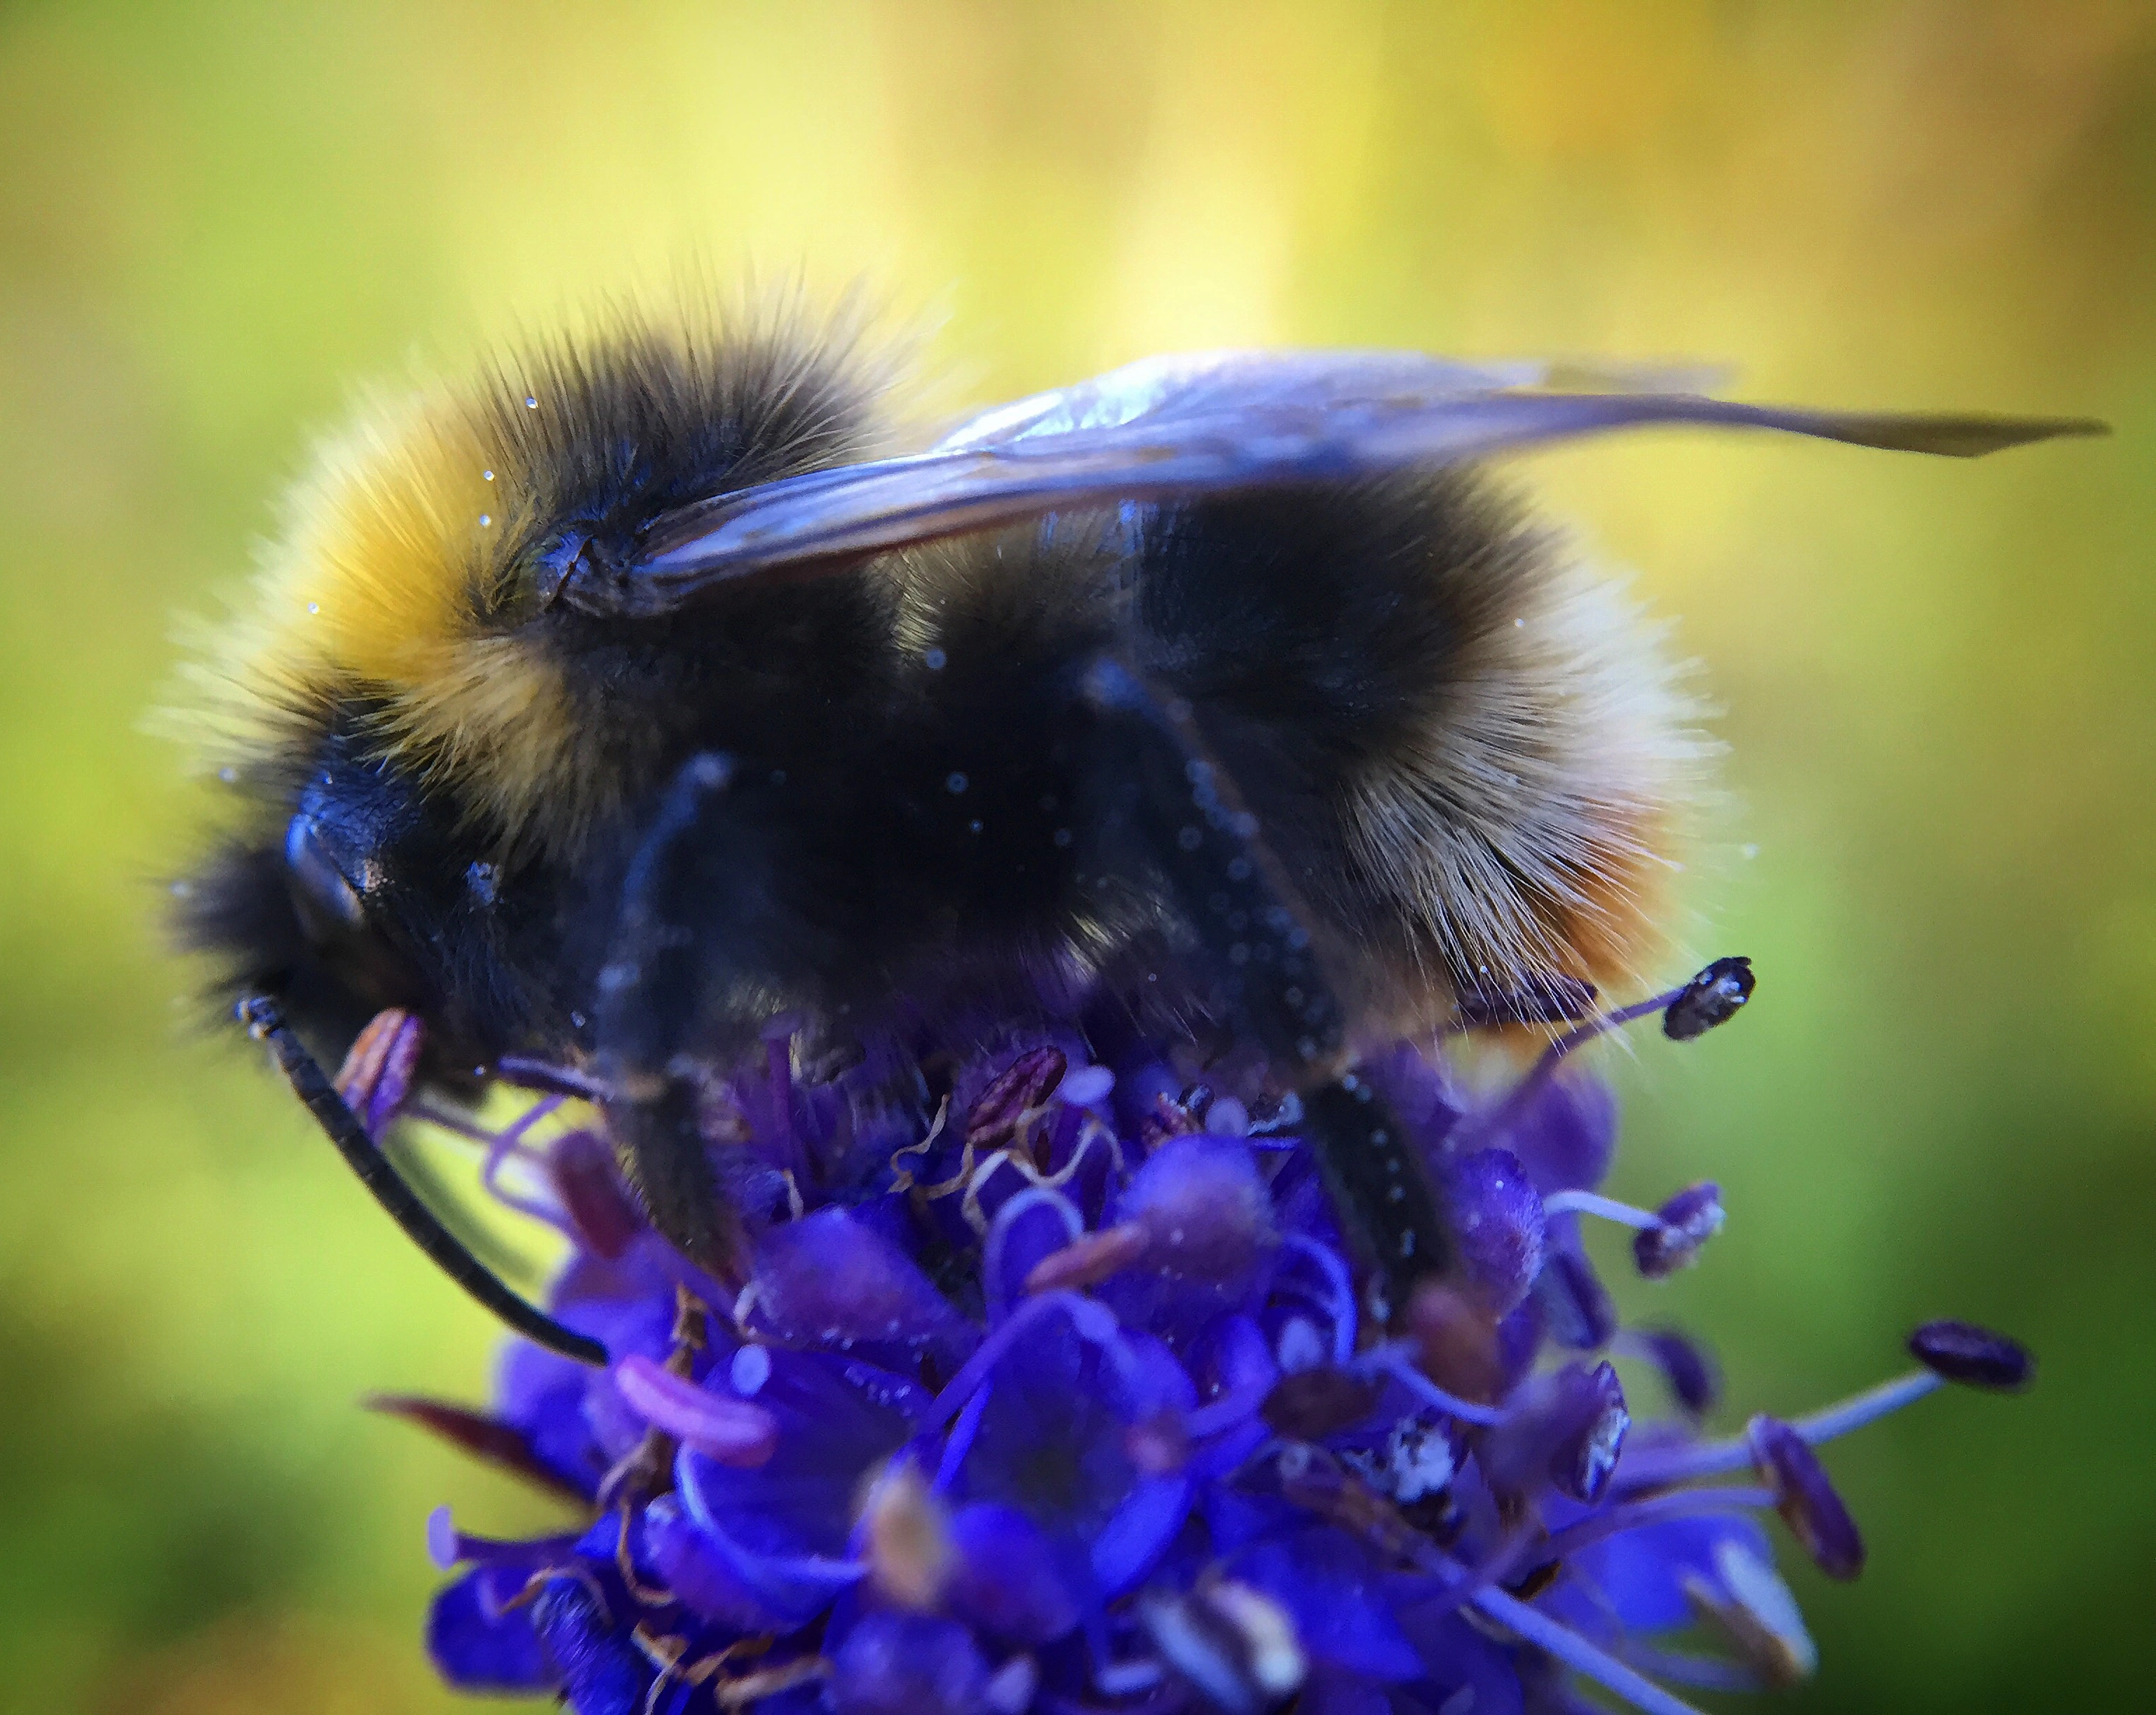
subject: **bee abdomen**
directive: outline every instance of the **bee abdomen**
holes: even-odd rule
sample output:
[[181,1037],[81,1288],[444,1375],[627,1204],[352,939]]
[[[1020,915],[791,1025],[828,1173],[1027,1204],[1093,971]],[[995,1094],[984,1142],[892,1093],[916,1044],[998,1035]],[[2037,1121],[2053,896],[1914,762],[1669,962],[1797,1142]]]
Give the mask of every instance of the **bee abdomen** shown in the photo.
[[1701,745],[1655,636],[1615,586],[1568,557],[1558,537],[1475,473],[1450,472],[1165,509],[1144,537],[1136,610],[1155,671],[1189,699],[1306,903],[1367,967],[1363,1003],[1426,1019],[1466,988],[1525,991],[1558,975],[1604,983],[1626,977],[1650,949],[1655,899]]

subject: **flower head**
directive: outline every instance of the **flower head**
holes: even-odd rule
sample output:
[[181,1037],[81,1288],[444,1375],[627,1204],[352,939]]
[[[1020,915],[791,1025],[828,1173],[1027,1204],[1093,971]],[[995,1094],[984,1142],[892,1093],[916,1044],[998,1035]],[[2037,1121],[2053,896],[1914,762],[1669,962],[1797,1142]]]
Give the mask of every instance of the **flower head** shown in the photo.
[[[1608,1092],[1553,1060],[1491,1103],[1470,1104],[1438,1056],[1402,1050],[1371,1066],[1445,1188],[1462,1266],[1383,1331],[1366,1317],[1361,1281],[1296,1124],[1296,1107],[1260,1086],[1194,1086],[1157,1044],[1092,1055],[1085,1033],[1068,1024],[873,1045],[844,1069],[811,1077],[782,1032],[707,1104],[756,1233],[752,1273],[726,1282],[703,1275],[644,1226],[601,1139],[578,1127],[535,1146],[529,1117],[490,1140],[490,1181],[571,1240],[552,1311],[609,1349],[603,1371],[515,1342],[487,1414],[408,1399],[384,1404],[580,1503],[569,1528],[525,1542],[467,1535],[439,1513],[429,1542],[454,1577],[435,1599],[427,1641],[446,1680],[473,1691],[556,1693],[582,1715],[726,1709],[877,1715],[1270,1711],[1298,1692],[1314,1708],[1553,1707],[1575,1675],[1642,1710],[1682,1709],[1666,1685],[1763,1686],[1810,1671],[1814,1653],[1758,1517],[1778,1509],[1806,1551],[1839,1577],[1861,1568],[1862,1542],[1814,1448],[1949,1379],[2001,1389],[2026,1379],[2025,1353],[1966,1323],[1932,1323],[1912,1341],[1923,1368],[1825,1414],[1713,1441],[1696,1429],[1717,1391],[1711,1362],[1681,1333],[1625,1328],[1578,1239],[1583,1218],[1632,1226],[1640,1272],[1652,1278],[1690,1261],[1722,1218],[1715,1188],[1698,1185],[1648,1212],[1602,1196],[1615,1131]],[[1680,1039],[1740,1004],[1749,969],[1678,990]],[[1680,1415],[1637,1421],[1612,1356],[1659,1369]]]

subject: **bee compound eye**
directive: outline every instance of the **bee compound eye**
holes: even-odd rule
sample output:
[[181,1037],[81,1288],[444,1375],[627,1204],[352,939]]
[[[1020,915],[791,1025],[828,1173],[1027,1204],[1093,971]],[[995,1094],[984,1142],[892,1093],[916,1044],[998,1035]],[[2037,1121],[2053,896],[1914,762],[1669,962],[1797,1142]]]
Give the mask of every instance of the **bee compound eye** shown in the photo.
[[303,813],[295,816],[288,826],[285,844],[285,855],[294,898],[308,932],[317,940],[326,940],[366,927],[366,912],[360,892],[331,855],[311,817]]

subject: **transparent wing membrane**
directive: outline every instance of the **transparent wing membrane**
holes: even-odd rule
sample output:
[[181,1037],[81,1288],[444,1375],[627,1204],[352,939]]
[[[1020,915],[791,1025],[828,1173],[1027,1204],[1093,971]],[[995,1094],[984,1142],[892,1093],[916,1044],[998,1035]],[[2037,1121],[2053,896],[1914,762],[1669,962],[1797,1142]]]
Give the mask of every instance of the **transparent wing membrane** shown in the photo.
[[1547,442],[1656,424],[1774,430],[1880,449],[1967,458],[2043,439],[2106,432],[2091,419],[1975,414],[1853,412],[1738,403],[1687,389],[1711,378],[1700,371],[1527,363],[1460,364],[1410,352],[1206,353],[1147,359],[1091,380],[993,409],[969,420],[923,454],[821,470],[721,496],[680,514],[619,580],[623,606],[661,611],[705,588],[746,575],[815,570],[906,545],[1020,522],[1052,512],[1217,495],[1461,463]]

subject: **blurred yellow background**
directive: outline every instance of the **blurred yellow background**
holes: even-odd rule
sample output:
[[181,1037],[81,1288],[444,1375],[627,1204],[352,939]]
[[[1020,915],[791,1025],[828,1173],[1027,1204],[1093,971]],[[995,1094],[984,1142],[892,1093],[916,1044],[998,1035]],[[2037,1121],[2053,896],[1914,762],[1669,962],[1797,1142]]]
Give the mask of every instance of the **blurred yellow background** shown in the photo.
[[1732,1218],[1702,1267],[1649,1293],[1713,1336],[1729,1369],[1731,1410],[1794,1410],[1889,1371],[1914,1322],[1960,1313],[2028,1337],[2046,1367],[2026,1399],[1947,1394],[1836,1451],[1832,1462],[1874,1551],[1854,1589],[1795,1572],[1825,1657],[1804,1707],[1915,1711],[2113,1706],[2146,1682],[2147,1580],[2156,1538],[2156,868],[2151,856],[2156,603],[2156,18],[2136,3],[1276,5],[280,4],[13,6],[0,14],[0,1705],[148,1714],[439,1708],[418,1647],[427,1510],[448,1499],[473,1529],[532,1527],[544,1509],[354,1403],[372,1387],[477,1394],[495,1333],[377,1214],[248,1052],[187,1037],[184,973],[158,950],[156,881],[186,854],[198,799],[140,720],[170,670],[172,623],[240,578],[280,486],[359,383],[441,362],[688,266],[869,281],[946,320],[937,355],[962,393],[992,400],[1173,346],[1286,342],[1728,359],[1753,398],[2092,413],[2120,433],[1964,466],[1771,439],[1646,435],[1535,459],[1525,474],[1672,615],[1722,715],[1727,793],[1691,891],[1691,951],[1753,955],[1761,997],[1737,1027],[1686,1052],[1646,1039],[1616,1065],[1629,1108],[1619,1188],[1651,1200],[1691,1178],[1720,1178]]

